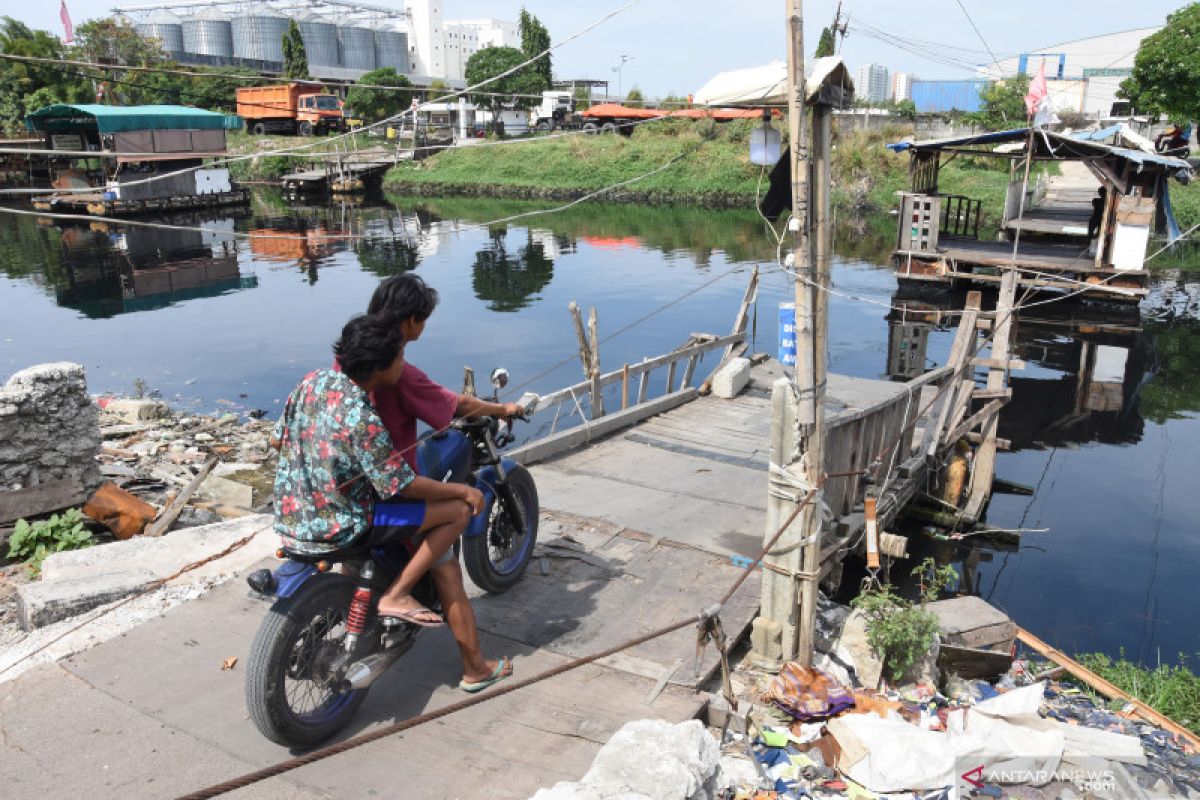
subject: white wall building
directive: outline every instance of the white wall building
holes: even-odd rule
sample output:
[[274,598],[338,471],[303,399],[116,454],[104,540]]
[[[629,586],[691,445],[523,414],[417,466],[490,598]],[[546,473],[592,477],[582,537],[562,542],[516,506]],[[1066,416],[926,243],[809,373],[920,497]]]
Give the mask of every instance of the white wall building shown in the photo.
[[882,103],[888,100],[891,90],[888,67],[877,64],[867,64],[859,68],[855,85],[858,97],[870,103]]
[[912,83],[915,76],[910,73],[901,72],[894,75],[891,82],[891,99],[896,102],[912,99]]
[[980,75],[992,79],[1010,77],[1021,72],[1034,76],[1044,61],[1050,99],[1056,109],[1082,112],[1091,115],[1107,116],[1110,112],[1119,84],[1131,74],[1135,56],[1143,39],[1158,31],[1160,26],[1130,30],[1031,49],[1011,58],[980,68]]
[[442,0],[407,0],[407,15],[411,29],[410,40],[412,71],[416,76],[449,80],[462,80],[465,76],[466,64],[474,53],[486,47],[499,46],[521,48],[517,23],[495,19],[445,20]]

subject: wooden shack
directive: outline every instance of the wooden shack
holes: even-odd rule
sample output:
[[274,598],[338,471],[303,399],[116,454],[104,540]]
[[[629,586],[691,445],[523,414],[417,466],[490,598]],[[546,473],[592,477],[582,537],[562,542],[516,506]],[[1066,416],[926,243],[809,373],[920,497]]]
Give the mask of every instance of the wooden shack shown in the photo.
[[50,162],[53,185],[60,193],[35,198],[34,207],[44,211],[72,211],[106,215],[213,206],[244,202],[248,195],[233,184],[225,166],[205,166],[205,160],[227,155],[226,131],[238,128],[239,117],[184,106],[166,105],[118,106],[56,104],[40,109],[26,117],[28,129],[42,135],[47,150],[56,151]]
[[[1082,297],[1133,302],[1146,295],[1148,278],[1145,262],[1152,233],[1168,231],[1172,225],[1168,179],[1188,180],[1192,172],[1186,160],[1155,154],[1148,142],[1121,125],[1097,131],[1069,134],[1026,128],[946,139],[888,145],[895,151],[910,154],[910,190],[900,194],[897,238],[892,260],[898,281],[929,285],[998,284],[1006,267],[1016,267],[1021,288],[1082,293]],[[959,157],[1008,161],[1010,179],[1003,208],[986,214],[981,199],[941,192],[938,181],[941,166]],[[1060,163],[1058,177],[1037,173],[1027,181],[1026,160]],[[1000,231],[980,221],[986,218],[1000,219]]]

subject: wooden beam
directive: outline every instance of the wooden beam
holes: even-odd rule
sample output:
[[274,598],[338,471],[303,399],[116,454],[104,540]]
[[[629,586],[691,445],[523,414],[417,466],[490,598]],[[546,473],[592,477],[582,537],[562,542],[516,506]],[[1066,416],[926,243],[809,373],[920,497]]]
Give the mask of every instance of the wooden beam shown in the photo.
[[20,489],[0,492],[0,523],[9,522],[23,518],[35,516],[80,504],[87,500],[90,494],[83,485],[81,480],[76,478],[44,482]]
[[1042,656],[1060,665],[1068,672],[1088,685],[1111,699],[1118,699],[1133,706],[1137,714],[1147,721],[1164,729],[1189,742],[1193,748],[1200,749],[1200,737],[1168,718],[1145,703],[1129,695],[1110,682],[1092,672],[1059,650],[1052,647],[1031,633],[1017,626],[1017,638]]
[[1004,404],[1002,400],[992,400],[956,427],[945,439],[945,447],[951,446],[975,427],[986,421],[991,415],[999,413]]
[[590,340],[589,348],[590,358],[589,372],[591,385],[591,403],[593,420],[605,415],[602,391],[599,383],[600,369],[600,361],[597,312],[593,305],[589,312],[588,328]]
[[596,421],[565,430],[561,432],[526,444],[508,453],[509,457],[523,464],[527,465],[553,457],[586,443],[633,425],[645,419],[689,402],[699,396],[696,388],[688,388],[606,416]]
[[188,484],[145,530],[143,536],[157,537],[166,533],[179,516],[193,495],[218,462],[217,458],[212,458],[206,462]]
[[[998,414],[993,414],[984,422],[981,432],[983,439],[976,452],[971,477],[970,491],[964,509],[966,515],[979,519],[990,497],[994,474],[997,445]],[[991,358],[1000,363],[1007,363],[1010,355],[1010,338],[1013,327],[1014,306],[1017,275],[1016,270],[1007,270],[1004,276],[997,301],[994,332],[991,347]],[[1007,370],[993,368],[988,373],[986,393],[996,393],[1006,389]]]
[[[962,368],[964,360],[969,356],[978,337],[977,325],[981,302],[981,292],[973,291],[968,293],[946,366],[950,373],[949,379],[956,382],[954,374]],[[946,425],[948,416],[955,403],[957,394],[961,387],[961,383],[955,382],[944,394],[934,423],[926,433],[928,440],[926,455],[930,458],[935,457],[940,445],[942,431]]]

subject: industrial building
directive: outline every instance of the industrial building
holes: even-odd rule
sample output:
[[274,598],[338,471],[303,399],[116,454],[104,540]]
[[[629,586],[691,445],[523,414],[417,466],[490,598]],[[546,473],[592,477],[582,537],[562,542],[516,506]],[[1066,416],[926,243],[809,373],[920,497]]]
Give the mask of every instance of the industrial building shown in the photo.
[[463,81],[467,62],[476,51],[491,46],[521,47],[517,23],[493,19],[444,20],[442,0],[407,0],[404,10],[356,0],[281,0],[269,2],[246,2],[242,0],[217,0],[213,2],[186,1],[113,8],[114,13],[127,17],[143,37],[158,39],[169,56],[182,63],[209,66],[239,66],[264,72],[280,72],[283,63],[282,40],[293,18],[299,25],[312,75],[317,78],[355,80],[369,70],[390,66],[421,85],[438,78],[454,86]]
[[859,90],[861,99],[871,103],[883,103],[889,99],[891,87],[889,80],[889,72],[886,66],[878,64],[866,64],[859,68],[855,85]]
[[981,76],[994,80],[1022,73],[1034,76],[1044,62],[1050,101],[1058,111],[1080,112],[1095,117],[1110,116],[1116,97],[1116,92],[1121,82],[1131,75],[1135,57],[1143,39],[1162,28],[1158,26],[1124,31],[1061,43],[1023,52],[1017,56],[979,68]]

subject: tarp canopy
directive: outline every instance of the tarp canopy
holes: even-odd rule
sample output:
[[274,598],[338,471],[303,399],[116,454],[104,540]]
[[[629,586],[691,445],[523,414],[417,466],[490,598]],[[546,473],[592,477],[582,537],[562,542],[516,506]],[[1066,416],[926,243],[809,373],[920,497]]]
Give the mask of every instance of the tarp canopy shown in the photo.
[[34,131],[70,133],[93,129],[103,133],[140,130],[224,129],[237,130],[241,122],[238,116],[178,105],[113,106],[94,104],[57,104],[42,108],[26,117],[27,128]]
[[[1169,175],[1186,182],[1191,177],[1191,167],[1187,160],[1146,151],[1140,147],[1119,146],[1127,143],[1141,145],[1141,142],[1125,138],[1120,125],[1103,130],[1072,134],[1053,132],[1034,128],[1034,143],[1035,157],[1062,160],[1082,160],[1112,156],[1134,163],[1140,168],[1149,165],[1159,167]],[[894,151],[932,152],[949,148],[955,149],[977,145],[1017,143],[1027,141],[1030,131],[1029,127],[1010,130],[916,142],[902,142],[886,145]],[[1101,139],[1113,139],[1115,143],[1111,144]],[[987,150],[981,150],[981,154],[987,155]]]
[[[773,61],[766,65],[751,68],[718,73],[693,95],[694,104],[713,106],[749,105],[782,105],[787,103],[787,64],[780,61]],[[822,87],[831,81],[853,93],[854,85],[841,57],[832,56],[806,61],[806,98],[810,103],[817,97]]]

